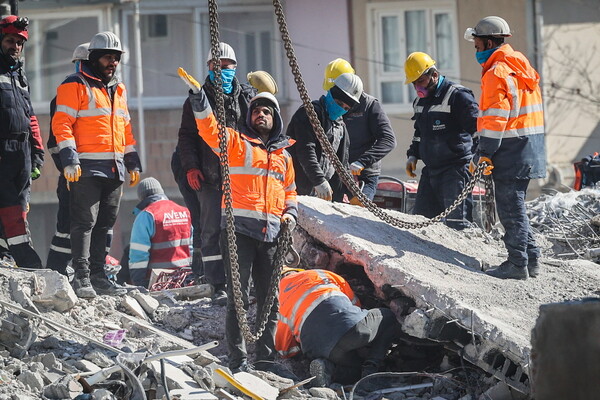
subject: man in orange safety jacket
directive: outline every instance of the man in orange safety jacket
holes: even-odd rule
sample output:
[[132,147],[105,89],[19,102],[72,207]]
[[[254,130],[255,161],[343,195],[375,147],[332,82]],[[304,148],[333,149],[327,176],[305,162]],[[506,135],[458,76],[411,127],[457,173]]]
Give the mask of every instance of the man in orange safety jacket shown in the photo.
[[529,180],[545,177],[546,169],[543,108],[539,75],[523,54],[504,43],[504,38],[512,36],[506,20],[496,16],[489,16],[479,21],[475,28],[468,28],[464,35],[466,39],[474,42],[477,62],[482,65],[480,112],[477,130],[480,137],[478,149],[471,163],[471,171],[477,165],[486,161],[487,165],[484,175],[492,174],[495,187],[495,196],[498,216],[505,230],[504,241],[508,251],[508,259],[500,265],[487,271],[489,275],[503,279],[523,279],[538,276],[540,251],[534,240],[524,204]]
[[57,88],[56,111],[52,119],[52,130],[55,136],[64,175],[70,186],[71,243],[74,277],[73,286],[78,298],[93,298],[97,293],[115,295],[125,294],[126,290],[115,286],[104,274],[104,266],[107,253],[106,242],[107,233],[115,223],[122,193],[122,184],[125,179],[125,171],[129,171],[131,187],[138,183],[141,169],[140,161],[136,151],[127,104],[126,88],[118,79],[115,74],[123,52],[119,38],[113,32],[100,32],[90,40],[88,60],[82,62],[81,71],[70,76]]
[[[286,149],[294,143],[283,131],[283,125],[278,101],[271,93],[261,92],[251,99],[245,125],[239,126],[237,130],[226,127],[233,212],[235,219],[235,237],[239,266],[240,282],[244,307],[248,309],[248,297],[251,275],[254,283],[258,310],[262,309],[269,293],[271,277],[274,268],[277,239],[284,222],[293,230],[297,217],[297,207],[295,177],[292,158]],[[199,83],[180,69],[180,75],[192,89],[189,96],[200,135],[216,154],[220,152],[217,121],[206,96]],[[239,327],[233,294],[232,272],[227,274],[227,292],[226,336],[229,353],[229,367],[233,372],[248,371],[252,369],[247,359],[246,345]],[[256,368],[283,375],[285,371],[279,370],[277,365],[272,363],[275,357],[274,341],[278,304],[273,302],[263,334],[256,343]],[[225,265],[231,272],[231,258],[228,249],[226,229],[222,229],[221,240]],[[225,226],[225,216],[223,212],[221,227]]]
[[378,371],[393,341],[400,333],[400,326],[393,312],[388,308],[362,309],[360,302],[345,279],[330,271],[319,269],[304,270],[291,268],[284,268],[284,277],[280,280],[279,295],[280,308],[276,334],[276,349],[282,357],[291,357],[301,352],[308,357],[313,359],[310,365],[310,373],[316,378],[313,384],[317,386],[328,386],[332,380],[342,383],[348,383]]

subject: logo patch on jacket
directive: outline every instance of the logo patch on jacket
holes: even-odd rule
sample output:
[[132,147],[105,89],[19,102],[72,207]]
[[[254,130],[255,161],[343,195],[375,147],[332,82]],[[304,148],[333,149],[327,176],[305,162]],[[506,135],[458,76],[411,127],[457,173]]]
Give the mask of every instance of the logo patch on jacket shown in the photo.
[[188,212],[183,210],[182,212],[173,210],[164,214],[163,225],[164,226],[187,224],[189,219]]
[[439,130],[443,130],[446,129],[446,125],[440,122],[442,121],[439,120],[435,120],[433,125],[432,128],[433,131]]

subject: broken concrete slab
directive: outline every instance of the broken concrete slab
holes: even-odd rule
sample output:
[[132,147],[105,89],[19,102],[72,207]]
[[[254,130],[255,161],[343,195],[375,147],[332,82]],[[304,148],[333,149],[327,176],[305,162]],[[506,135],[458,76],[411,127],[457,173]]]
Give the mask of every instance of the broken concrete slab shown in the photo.
[[187,390],[183,389],[174,389],[170,391],[170,396],[178,396],[177,398],[180,400],[216,400],[219,398],[206,390],[200,389]]
[[150,292],[151,296],[159,298],[162,297],[172,297],[178,300],[189,300],[201,298],[206,297],[211,297],[213,289],[211,284],[201,284],[200,285],[196,285],[173,289],[166,289],[166,290]]
[[17,379],[27,386],[30,390],[41,391],[44,386],[43,376],[39,373],[26,370],[21,372],[17,377]]
[[148,321],[149,319],[146,313],[142,307],[135,298],[128,296],[123,296],[121,302],[121,306],[130,314],[138,318]]
[[[200,387],[191,376],[182,371],[183,364],[189,363],[193,363],[194,360],[190,357],[185,355],[176,356],[164,358],[165,364],[165,374],[167,378],[167,383],[169,390],[174,389],[182,389],[186,391],[195,390],[199,390]],[[160,361],[153,361],[147,365],[154,371],[157,376],[160,376],[161,366]]]
[[83,359],[85,360],[76,360],[73,364],[73,366],[77,368],[79,371],[96,373],[97,372],[101,370],[101,369],[98,365],[91,361],[87,360]]
[[[363,266],[365,272],[378,291],[388,284],[400,288],[403,295],[414,300],[416,307],[426,312],[432,321],[428,336],[438,340],[460,338],[459,345],[465,346],[469,360],[513,386],[525,391],[529,390],[530,333],[538,313],[538,305],[573,298],[591,296],[600,286],[600,270],[594,263],[583,261],[571,261],[566,268],[546,267],[538,278],[524,281],[501,280],[488,276],[481,271],[481,265],[498,265],[503,259],[499,256],[506,251],[502,243],[482,234],[480,230],[455,231],[440,223],[424,228],[409,230],[399,229],[374,217],[367,209],[346,204],[326,202],[314,197],[299,196],[299,233],[294,235],[296,249],[303,255],[304,246],[327,248],[342,255],[346,262]],[[424,221],[422,217],[387,211],[391,215],[408,223]],[[300,234],[303,229],[312,242]],[[328,269],[328,265],[310,266]]]
[[66,376],[58,381],[47,386],[43,390],[43,394],[47,399],[54,400],[73,399],[83,392],[83,388],[81,384],[75,380],[72,376]]
[[160,306],[160,302],[151,296],[137,291],[132,292],[134,293],[130,293],[140,305],[148,316],[153,316],[155,312],[158,308]]
[[51,270],[41,270],[36,272],[37,275],[42,281],[41,287],[42,291],[41,293],[33,296],[32,299],[35,303],[43,305],[46,307],[51,308],[59,312],[64,312],[70,310],[79,301],[66,276]]

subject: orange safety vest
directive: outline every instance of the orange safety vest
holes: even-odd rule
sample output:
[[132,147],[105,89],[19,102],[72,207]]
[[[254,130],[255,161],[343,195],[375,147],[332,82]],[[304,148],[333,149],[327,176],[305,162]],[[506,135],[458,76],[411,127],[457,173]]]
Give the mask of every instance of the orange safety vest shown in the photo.
[[275,342],[275,347],[281,357],[292,357],[300,352],[300,336],[303,324],[312,311],[324,300],[336,296],[346,296],[354,305],[361,307],[360,302],[346,280],[340,276],[330,271],[319,269],[313,269],[289,274],[281,279],[279,289],[279,311]]
[[[63,166],[81,164],[83,176],[97,175],[124,179],[124,162],[125,154],[135,152],[135,140],[133,136],[127,104],[127,96],[124,84],[115,80],[111,81],[107,87],[100,79],[94,76],[89,67],[84,65],[80,72],[71,75],[57,88],[56,111],[52,119],[52,129]],[[114,92],[112,99],[109,90]],[[94,173],[88,169],[93,166]]]
[[[295,176],[292,159],[286,148],[295,142],[283,134],[280,114],[276,112],[273,118],[279,121],[273,123],[277,130],[267,146],[260,139],[245,132],[239,132],[227,126],[227,146],[232,195],[232,206],[235,219],[235,228],[237,232],[265,242],[274,242],[280,230],[280,219],[285,212],[297,216],[297,206]],[[216,154],[220,154],[217,121],[203,91],[198,94],[189,96],[198,96],[197,100],[191,101],[198,129],[200,135]]]

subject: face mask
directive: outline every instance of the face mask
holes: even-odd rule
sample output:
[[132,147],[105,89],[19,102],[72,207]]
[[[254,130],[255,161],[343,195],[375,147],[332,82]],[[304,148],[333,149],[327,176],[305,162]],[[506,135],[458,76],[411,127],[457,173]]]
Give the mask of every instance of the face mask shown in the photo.
[[[223,88],[224,93],[229,94],[232,92],[233,88],[233,78],[234,80],[236,69],[221,69],[221,77]],[[209,77],[214,84],[215,80],[215,75],[213,70],[209,70]]]
[[494,49],[490,49],[476,52],[475,55],[476,59],[479,64],[484,64],[489,58],[492,54],[497,48],[492,48]]
[[419,98],[424,98],[428,97],[431,89],[432,89],[434,85],[433,83],[433,79],[430,77],[429,83],[425,87],[417,85],[413,85],[416,91]]
[[347,112],[345,109],[336,103],[331,94],[329,90],[325,97],[325,104],[327,112],[331,121],[334,121],[346,114]]

